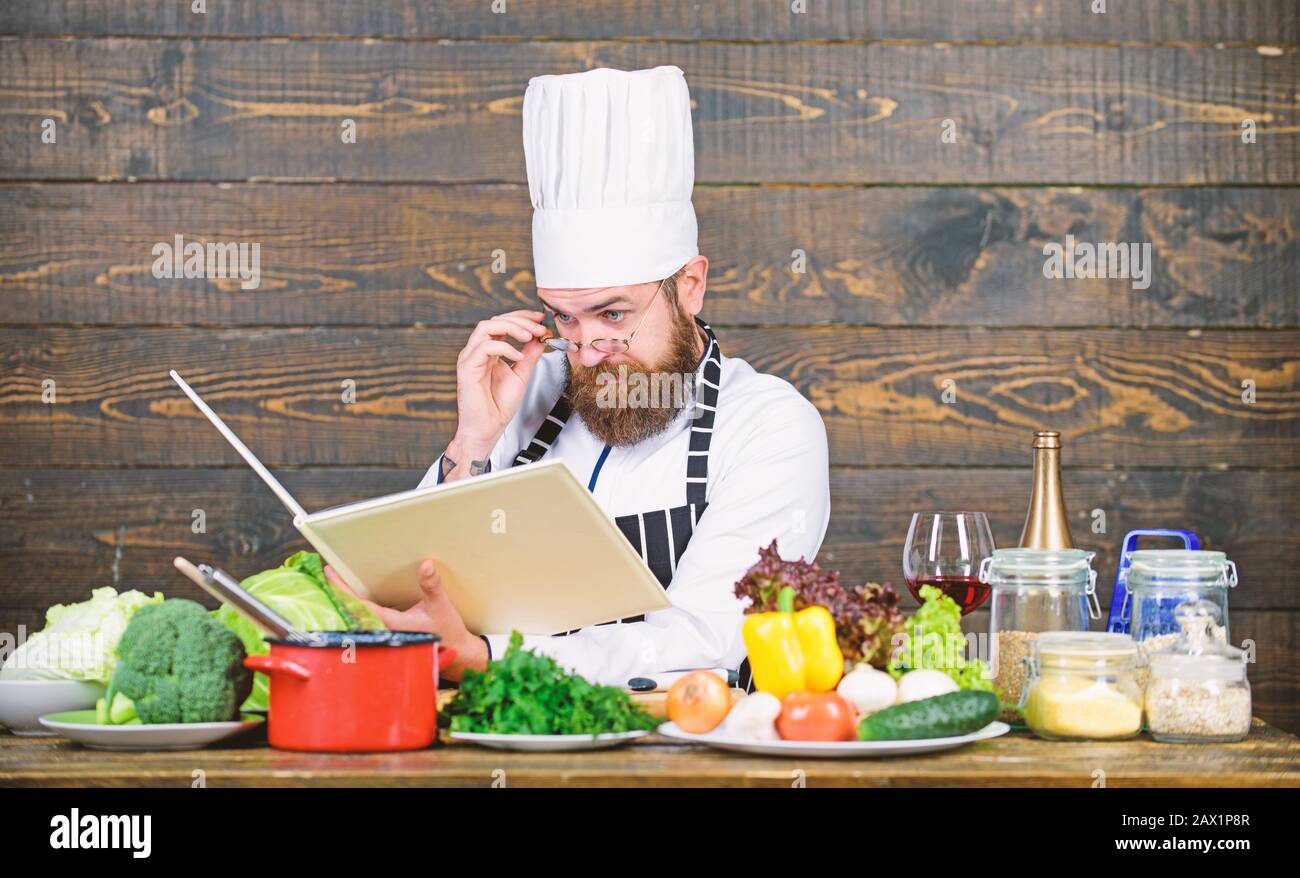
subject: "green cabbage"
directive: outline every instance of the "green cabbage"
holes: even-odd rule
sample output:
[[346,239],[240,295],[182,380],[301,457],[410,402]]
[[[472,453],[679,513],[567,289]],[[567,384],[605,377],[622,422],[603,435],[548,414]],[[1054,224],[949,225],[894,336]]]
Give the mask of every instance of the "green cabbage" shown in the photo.
[[93,589],[89,600],[78,603],[51,606],[46,613],[45,627],[16,648],[0,669],[0,680],[72,680],[108,683],[118,660],[116,650],[118,642],[130,619],[138,609],[146,605],[163,603],[163,594],[156,592],[151,597],[135,589],[118,594],[112,586]]
[[[322,559],[316,553],[303,551],[292,555],[281,566],[247,577],[240,585],[298,629],[306,631],[336,631],[381,630],[387,626],[360,600],[332,586],[325,577]],[[216,617],[240,638],[248,654],[268,654],[269,647],[260,628],[230,606],[224,605],[215,612]],[[256,673],[252,691],[242,706],[242,710],[268,708],[269,681],[265,674]]]

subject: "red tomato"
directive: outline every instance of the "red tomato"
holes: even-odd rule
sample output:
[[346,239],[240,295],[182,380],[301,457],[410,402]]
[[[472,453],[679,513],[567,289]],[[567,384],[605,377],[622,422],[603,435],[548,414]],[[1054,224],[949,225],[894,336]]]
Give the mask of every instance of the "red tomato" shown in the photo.
[[785,740],[812,741],[849,741],[856,737],[855,717],[853,708],[843,697],[834,692],[819,693],[795,692],[786,696],[782,703],[782,709],[776,724],[779,735]]
[[708,733],[719,725],[731,707],[731,697],[727,684],[716,674],[706,671],[695,671],[680,678],[671,686],[667,698],[667,714],[669,719],[685,732],[695,734]]

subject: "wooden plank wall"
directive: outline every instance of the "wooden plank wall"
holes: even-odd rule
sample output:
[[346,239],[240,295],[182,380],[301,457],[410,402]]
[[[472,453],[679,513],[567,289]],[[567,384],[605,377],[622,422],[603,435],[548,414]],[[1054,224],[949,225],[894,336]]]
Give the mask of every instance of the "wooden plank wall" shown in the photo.
[[[1237,561],[1243,583],[1232,596],[1234,640],[1254,639],[1260,655],[1252,675],[1260,715],[1300,732],[1300,537],[1300,14],[1293,0],[1114,1],[1099,15],[1090,0],[815,0],[799,15],[785,2],[509,0],[502,15],[489,3],[398,0],[221,0],[197,15],[188,2],[54,0],[0,6],[0,550],[8,576],[0,591],[0,632],[39,624],[43,608],[105,583],[196,596],[166,566],[178,550],[247,575],[301,546],[284,511],[176,392],[165,370],[183,370],[311,508],[413,486],[454,427],[454,357],[470,325],[488,314],[531,303],[528,197],[519,135],[521,98],[529,76],[607,66],[681,65],[694,97],[701,244],[713,267],[705,313],[730,351],[790,380],[822,410],[831,440],[835,512],[820,559],[854,579],[897,580],[909,513],[938,506],[986,508],[1003,546],[1017,539],[1028,494],[1028,434],[1039,426],[1065,432],[1066,494],[1078,543],[1096,551],[1105,603],[1122,533],[1138,526],[1190,526]],[[262,284],[153,278],[151,247],[180,233],[188,240],[260,242]],[[1078,241],[1151,243],[1151,282],[1044,278],[1043,244]],[[207,532],[191,531],[193,509],[206,511]],[[351,379],[358,399],[343,405],[340,384]],[[356,121],[356,143],[339,137],[345,119]],[[806,272],[791,272],[793,251],[806,252]],[[956,402],[940,400],[945,380],[955,381]]]

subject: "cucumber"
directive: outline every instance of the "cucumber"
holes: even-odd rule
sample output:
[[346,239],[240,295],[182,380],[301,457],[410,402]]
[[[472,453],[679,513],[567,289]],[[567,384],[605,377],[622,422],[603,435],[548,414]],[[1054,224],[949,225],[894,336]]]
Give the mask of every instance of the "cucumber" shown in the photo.
[[991,692],[966,690],[932,697],[889,707],[864,717],[858,726],[858,739],[864,741],[908,740],[958,736],[977,731],[995,720],[1000,708],[998,697]]

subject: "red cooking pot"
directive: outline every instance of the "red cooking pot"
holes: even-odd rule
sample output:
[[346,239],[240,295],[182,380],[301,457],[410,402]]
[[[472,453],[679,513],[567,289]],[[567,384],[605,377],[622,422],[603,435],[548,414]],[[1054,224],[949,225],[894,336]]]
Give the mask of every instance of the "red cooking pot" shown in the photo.
[[270,676],[268,736],[271,747],[318,752],[367,752],[417,749],[429,746],[437,736],[436,707],[438,668],[454,659],[455,649],[440,644],[437,634],[393,631],[359,631],[351,632],[316,632],[314,644],[302,644],[269,638],[270,654],[247,656],[245,666]]

